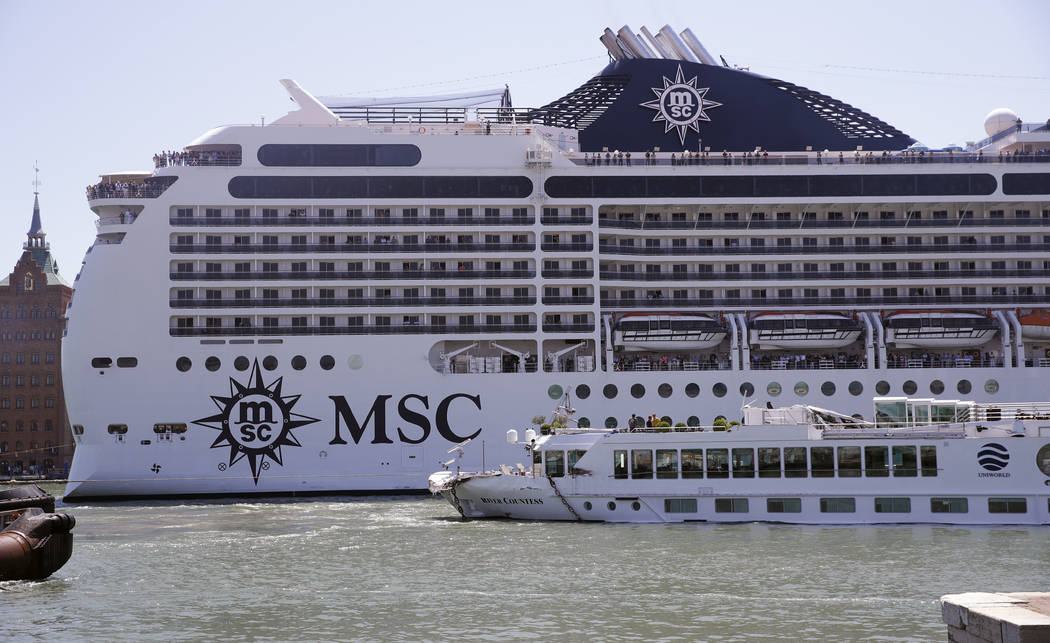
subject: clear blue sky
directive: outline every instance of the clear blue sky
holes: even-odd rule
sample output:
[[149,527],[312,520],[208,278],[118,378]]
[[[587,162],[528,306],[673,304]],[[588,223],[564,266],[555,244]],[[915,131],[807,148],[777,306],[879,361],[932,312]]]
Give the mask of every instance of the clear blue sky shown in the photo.
[[31,215],[34,159],[40,161],[43,225],[63,273],[71,283],[96,232],[83,191],[101,172],[151,168],[151,156],[159,150],[180,148],[215,125],[276,119],[293,106],[276,80],[292,77],[314,94],[414,95],[510,86],[516,106],[538,106],[580,85],[605,64],[605,49],[597,40],[604,27],[689,27],[712,53],[751,70],[817,90],[864,109],[933,147],[982,138],[984,116],[995,107],[1011,107],[1028,122],[1050,119],[1050,2],[945,0],[815,1],[643,2],[639,0],[498,2],[331,2],[299,1],[69,2],[0,0],[0,151],[0,273],[6,275],[19,257]]

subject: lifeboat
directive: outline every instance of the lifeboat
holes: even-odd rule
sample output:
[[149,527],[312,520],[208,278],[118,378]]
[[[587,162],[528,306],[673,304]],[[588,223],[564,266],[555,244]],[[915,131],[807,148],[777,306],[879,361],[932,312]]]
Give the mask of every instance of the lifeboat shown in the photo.
[[1021,324],[1022,337],[1025,339],[1045,340],[1050,339],[1050,311],[1041,310],[1039,311],[1034,311],[1026,315],[1020,316],[1019,320]]
[[33,484],[0,491],[0,580],[42,580],[61,568],[70,558],[72,551],[72,536],[71,531],[75,524],[73,516],[62,513],[54,513],[54,497]]
[[628,351],[664,351],[697,350],[711,348],[721,343],[728,333],[724,324],[708,315],[659,315],[633,314],[622,317],[617,323],[614,333],[614,344]]
[[840,348],[845,347],[857,341],[864,330],[864,325],[848,315],[833,313],[803,313],[761,313],[754,316],[749,323],[749,342],[753,348],[762,350],[775,349],[795,349]]
[[883,318],[886,331],[886,342],[898,348],[971,348],[981,346],[994,338],[998,332],[998,324],[993,320],[980,313],[944,311],[896,311]]

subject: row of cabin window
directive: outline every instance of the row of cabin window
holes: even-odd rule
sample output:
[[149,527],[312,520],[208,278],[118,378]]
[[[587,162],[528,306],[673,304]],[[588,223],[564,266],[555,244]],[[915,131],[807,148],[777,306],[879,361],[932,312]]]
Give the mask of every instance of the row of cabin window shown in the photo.
[[[779,222],[854,221],[865,221],[876,219],[866,211],[855,211],[845,213],[841,211],[826,211],[825,216],[819,217],[817,212],[813,211],[794,213],[790,211],[776,212],[768,220],[764,212],[740,212],[723,211],[717,216],[711,212],[697,212],[695,218],[684,212],[671,212],[669,221],[676,222],[698,221],[703,222],[721,221],[726,222],[757,222],[775,220]],[[941,220],[974,219],[974,211],[960,209],[950,216],[948,210],[929,210],[928,213],[933,220]],[[612,220],[615,213],[615,220],[622,221],[641,220],[641,216],[636,217],[636,212],[620,212],[616,213],[604,211],[599,213],[599,220]],[[1004,209],[992,209],[985,212],[978,211],[978,219],[1005,219]],[[923,220],[923,210],[907,210],[901,213],[900,221],[908,221]],[[877,219],[881,221],[890,221],[898,219],[896,211],[879,211]],[[1013,209],[1013,217],[1023,219],[1031,218],[1031,209]],[[661,212],[645,212],[644,221],[663,221]],[[1050,219],[1050,209],[1042,209],[1042,219]]]
[[658,479],[697,478],[749,478],[759,478],[847,477],[886,477],[892,475],[896,477],[937,476],[936,446],[896,445],[891,447],[886,446],[792,447],[759,447],[757,451],[753,448],[708,448],[705,455],[703,449],[658,449],[654,452],[649,449],[615,450],[613,454],[614,479],[652,479],[654,475]]
[[[997,514],[1027,514],[1027,502],[1025,498],[1008,497],[988,498],[988,513]],[[964,497],[935,497],[930,499],[930,513],[968,513],[968,499]],[[874,513],[908,513],[912,512],[911,497],[874,497]],[[819,501],[821,513],[856,513],[856,499],[852,497],[821,497]],[[766,498],[766,513],[802,513],[802,498]],[[749,509],[749,498],[715,498],[715,513],[747,513]],[[674,498],[664,500],[664,513],[696,513],[698,509],[697,498]]]
[[[308,208],[265,208],[258,208],[262,218],[278,218],[282,212],[289,217],[311,216]],[[344,208],[339,215],[349,219],[363,219],[366,211],[362,208]],[[456,218],[472,219],[476,210],[470,206],[462,208],[447,208],[448,213],[455,211]],[[371,209],[370,215],[374,218],[390,218],[394,209],[387,207],[376,207]],[[405,219],[419,218],[420,208],[400,208],[398,216]],[[430,219],[446,219],[446,208],[430,208],[425,210]],[[497,218],[501,216],[501,208],[495,207],[477,208],[487,218]],[[252,218],[252,208],[233,208],[233,218]],[[317,208],[317,217],[322,218],[336,218],[336,208]],[[524,218],[529,216],[529,209],[524,207],[510,208],[511,218]],[[177,218],[192,218],[194,214],[194,207],[182,207],[175,210]],[[223,216],[223,208],[204,208],[204,217],[209,218],[219,218]],[[584,208],[572,208],[572,216],[584,216],[586,213]],[[550,215],[554,216],[558,215],[557,208],[544,208],[544,214],[548,215],[547,209],[553,210]]]

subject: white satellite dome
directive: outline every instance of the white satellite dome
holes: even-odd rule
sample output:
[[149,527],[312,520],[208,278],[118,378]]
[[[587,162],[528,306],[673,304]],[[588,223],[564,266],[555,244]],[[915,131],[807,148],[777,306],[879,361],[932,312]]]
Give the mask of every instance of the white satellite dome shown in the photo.
[[984,128],[987,135],[992,136],[1004,130],[1015,126],[1019,116],[1012,110],[1008,108],[998,108],[991,111],[986,117],[984,123]]

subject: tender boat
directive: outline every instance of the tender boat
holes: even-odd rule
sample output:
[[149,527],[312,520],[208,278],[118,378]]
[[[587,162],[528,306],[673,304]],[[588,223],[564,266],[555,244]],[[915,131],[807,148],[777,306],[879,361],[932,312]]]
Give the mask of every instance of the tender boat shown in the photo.
[[613,343],[626,351],[693,351],[711,348],[719,345],[726,337],[728,333],[725,325],[708,315],[659,315],[630,314],[622,316],[617,323]]
[[971,348],[984,345],[996,337],[999,327],[995,321],[984,315],[970,312],[926,311],[900,311],[889,314],[885,320],[887,343],[899,348]]
[[[445,470],[430,475],[430,490],[441,494],[463,517],[624,522],[729,522],[758,521],[824,524],[859,523],[1050,524],[1047,495],[1050,484],[1050,403],[1014,404],[981,404],[970,401],[875,397],[873,422],[808,405],[773,408],[744,407],[742,426],[722,420],[712,427],[683,426],[629,429],[556,428],[571,423],[572,406],[566,400],[556,413],[554,428],[537,432],[530,428],[521,443],[516,430],[508,430],[508,441],[522,447],[525,464],[502,465],[495,471],[466,472]],[[472,446],[453,448],[461,455]]]
[[758,313],[750,323],[750,345],[762,350],[779,349],[798,349],[841,348],[851,345],[859,339],[864,329],[864,325],[848,315],[833,313]]
[[1021,328],[1022,337],[1026,339],[1046,340],[1050,340],[1050,311],[1038,310],[1019,317]]

